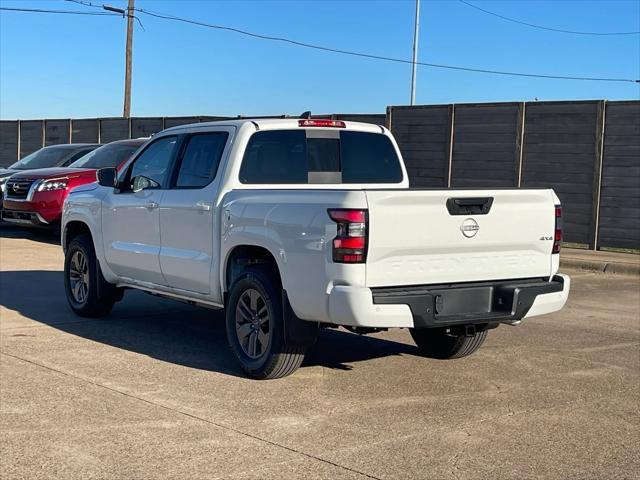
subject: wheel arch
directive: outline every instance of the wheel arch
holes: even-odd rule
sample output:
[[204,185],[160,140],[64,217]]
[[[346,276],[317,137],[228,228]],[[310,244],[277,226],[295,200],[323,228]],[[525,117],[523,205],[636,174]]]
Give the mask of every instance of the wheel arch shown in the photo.
[[226,256],[222,273],[222,288],[225,298],[231,286],[244,267],[248,265],[265,265],[272,269],[272,273],[276,276],[282,286],[282,279],[283,279],[280,266],[277,261],[275,255],[267,248],[261,245],[247,244],[239,244],[230,249]]
[[[84,234],[88,234],[93,242],[94,241],[93,234],[90,227],[86,222],[79,220],[73,220],[66,223],[63,230],[62,235],[62,247],[65,254],[69,245],[73,239],[80,235]],[[95,241],[94,246],[95,248]]]

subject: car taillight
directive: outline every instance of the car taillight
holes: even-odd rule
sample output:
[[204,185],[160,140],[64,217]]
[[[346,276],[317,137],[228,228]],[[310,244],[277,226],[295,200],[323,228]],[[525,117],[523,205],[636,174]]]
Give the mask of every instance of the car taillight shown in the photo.
[[561,205],[555,205],[555,223],[554,240],[552,253],[556,254],[560,253],[562,238],[562,209]]
[[345,122],[341,121],[325,119],[305,119],[298,122],[300,127],[321,127],[342,128],[346,128]]
[[333,240],[333,261],[337,263],[362,263],[366,262],[367,244],[368,216],[367,210],[353,209],[328,209],[328,213],[331,219],[337,223],[337,235]]

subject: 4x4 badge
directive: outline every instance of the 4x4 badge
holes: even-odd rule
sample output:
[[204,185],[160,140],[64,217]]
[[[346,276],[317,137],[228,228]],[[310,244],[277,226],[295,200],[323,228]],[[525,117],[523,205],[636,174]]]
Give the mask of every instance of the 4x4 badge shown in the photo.
[[461,232],[465,237],[470,238],[474,237],[477,233],[479,229],[479,224],[472,218],[468,218],[464,220],[460,228]]

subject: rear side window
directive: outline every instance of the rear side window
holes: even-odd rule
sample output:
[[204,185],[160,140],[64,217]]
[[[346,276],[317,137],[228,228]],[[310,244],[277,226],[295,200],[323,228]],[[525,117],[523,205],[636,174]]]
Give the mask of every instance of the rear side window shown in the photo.
[[180,165],[176,182],[176,188],[200,188],[206,186],[215,178],[228,135],[226,132],[212,132],[214,133],[198,134],[194,135],[188,138],[186,147],[184,151]]
[[256,132],[249,141],[240,171],[240,182],[247,184],[271,184],[368,183],[398,183],[402,181],[402,169],[394,147],[389,138],[383,134],[349,131],[324,130],[298,130],[266,131]]

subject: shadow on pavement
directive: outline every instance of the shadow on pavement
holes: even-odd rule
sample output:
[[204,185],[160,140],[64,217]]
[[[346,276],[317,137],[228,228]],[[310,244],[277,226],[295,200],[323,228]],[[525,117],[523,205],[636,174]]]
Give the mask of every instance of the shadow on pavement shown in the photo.
[[0,238],[11,238],[28,239],[33,241],[55,245],[60,245],[60,234],[58,230],[50,230],[39,228],[26,228],[4,222],[0,222]]
[[[244,376],[237,365],[227,344],[223,311],[205,309],[151,296],[138,291],[128,290],[123,300],[117,304],[109,316],[99,319],[84,319],[73,314],[67,304],[64,291],[62,271],[10,271],[0,272],[0,304],[7,308],[18,312],[25,317],[77,336],[119,348],[149,356],[163,361],[198,369],[209,370],[237,376]],[[412,346],[379,338],[362,336],[343,331],[328,329],[323,331],[318,342],[309,352],[303,366],[320,366],[336,369],[351,370],[351,363],[377,358],[403,354],[417,354],[417,349]],[[13,332],[5,330],[5,337],[11,337]],[[16,332],[13,336],[22,335]]]

